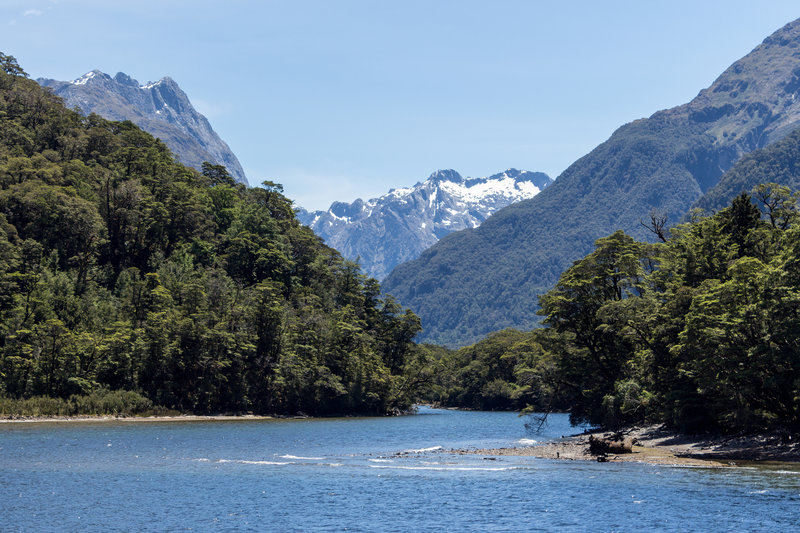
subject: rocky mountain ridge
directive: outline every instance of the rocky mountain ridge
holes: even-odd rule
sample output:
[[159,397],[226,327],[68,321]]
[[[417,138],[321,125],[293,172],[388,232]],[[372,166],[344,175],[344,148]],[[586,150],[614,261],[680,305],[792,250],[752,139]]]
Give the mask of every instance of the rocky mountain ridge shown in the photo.
[[142,85],[136,80],[121,71],[113,77],[98,70],[93,70],[70,82],[41,78],[37,80],[40,85],[51,88],[56,95],[60,96],[68,107],[80,109],[84,114],[95,113],[109,120],[129,120],[163,141],[184,164],[199,169],[204,161],[225,166],[236,180],[247,184],[247,178],[238,160],[229,147],[215,132],[206,118],[193,107],[188,97],[173,79],[168,77]]
[[465,178],[453,170],[439,170],[431,174],[429,178],[410,187],[394,189],[382,196],[365,201],[358,199],[352,203],[336,202],[326,211],[309,212],[302,209],[298,210],[298,218],[348,259],[359,260],[365,272],[375,278],[382,279],[398,264],[418,257],[421,252],[452,232],[468,228],[476,228],[495,211],[512,203],[533,197],[553,181],[544,173],[509,169],[504,172],[487,177]]

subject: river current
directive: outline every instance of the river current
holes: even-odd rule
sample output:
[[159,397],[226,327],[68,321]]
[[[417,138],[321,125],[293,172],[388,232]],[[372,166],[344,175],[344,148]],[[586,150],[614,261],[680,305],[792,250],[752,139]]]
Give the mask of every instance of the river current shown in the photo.
[[417,415],[399,417],[284,420],[0,424],[0,531],[599,531],[800,531],[800,467],[782,465],[730,468],[686,468],[640,464],[545,460],[531,457],[492,457],[450,454],[448,449],[530,445],[580,431],[569,426],[565,415],[551,415],[547,425],[537,433],[525,427],[528,420],[513,413],[466,412],[421,408]]

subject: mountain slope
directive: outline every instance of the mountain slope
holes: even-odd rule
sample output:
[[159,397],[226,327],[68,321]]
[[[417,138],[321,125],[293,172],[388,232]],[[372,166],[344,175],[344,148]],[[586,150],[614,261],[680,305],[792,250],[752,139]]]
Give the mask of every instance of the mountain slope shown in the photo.
[[796,130],[782,140],[746,155],[731,169],[722,176],[717,184],[706,192],[693,206],[710,213],[715,212],[729,205],[732,200],[742,192],[751,192],[753,188],[762,183],[770,182],[789,187],[794,190],[800,190],[800,130]]
[[350,260],[359,259],[366,274],[381,280],[398,264],[415,258],[445,235],[462,229],[478,227],[490,214],[512,203],[533,197],[552,182],[547,174],[510,169],[486,178],[464,178],[453,170],[439,170],[424,181],[407,188],[395,189],[385,195],[364,202],[360,198],[351,204],[336,202],[326,211],[308,212],[300,209],[297,218],[308,225],[329,244]]
[[639,223],[653,207],[667,214],[670,221],[676,221],[744,154],[783,137],[798,125],[800,110],[800,21],[794,21],[775,33],[745,57],[733,64],[710,86],[689,103],[622,126],[608,140],[570,166],[552,185],[533,199],[514,204],[494,214],[477,229],[451,234],[422,254],[419,259],[399,266],[384,281],[384,289],[422,317],[426,340],[456,345],[473,342],[490,332],[507,327],[530,328],[536,324],[537,296],[551,288],[564,268],[590,250],[594,240],[621,228],[639,238],[649,236]]
[[206,118],[194,109],[187,96],[171,78],[165,77],[157,82],[140,85],[138,81],[121,72],[113,78],[95,69],[72,82],[67,82],[41,78],[36,81],[42,85],[51,88],[70,108],[79,107],[85,114],[96,113],[110,120],[130,120],[144,130],[161,139],[178,157],[185,164],[199,170],[204,161],[225,166],[237,181],[247,184],[246,176],[238,160],[228,146],[215,132]]

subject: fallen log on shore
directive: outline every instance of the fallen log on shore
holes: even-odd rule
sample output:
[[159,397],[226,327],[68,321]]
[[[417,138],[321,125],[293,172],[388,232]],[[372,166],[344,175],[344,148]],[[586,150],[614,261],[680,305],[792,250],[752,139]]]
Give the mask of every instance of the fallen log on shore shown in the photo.
[[591,455],[623,454],[632,453],[633,449],[634,440],[632,437],[628,437],[617,439],[602,437],[597,437],[592,434],[589,438],[589,451]]

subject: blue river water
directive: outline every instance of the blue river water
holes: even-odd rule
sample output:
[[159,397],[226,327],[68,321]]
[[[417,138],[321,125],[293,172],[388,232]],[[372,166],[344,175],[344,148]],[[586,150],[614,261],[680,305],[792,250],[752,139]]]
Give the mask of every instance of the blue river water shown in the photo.
[[551,415],[546,428],[535,434],[516,413],[465,412],[421,408],[417,415],[399,417],[284,420],[0,424],[0,531],[645,531],[800,531],[800,466],[783,465],[731,468],[686,468],[627,463],[546,460],[529,457],[489,457],[447,453],[456,448],[528,445],[577,432],[563,415]]

